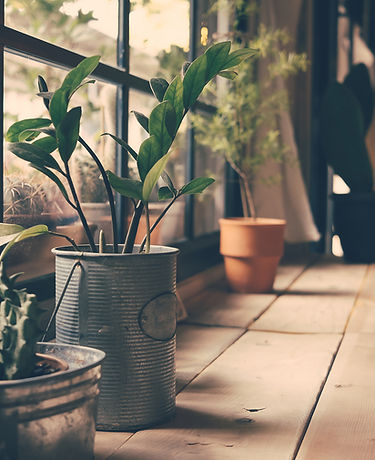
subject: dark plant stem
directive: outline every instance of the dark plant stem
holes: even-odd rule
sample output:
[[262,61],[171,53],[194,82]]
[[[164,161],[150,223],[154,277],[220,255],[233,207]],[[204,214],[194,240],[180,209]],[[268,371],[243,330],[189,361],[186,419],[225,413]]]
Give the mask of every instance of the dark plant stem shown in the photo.
[[132,253],[133,251],[135,239],[137,232],[139,224],[140,219],[144,208],[144,203],[141,201],[139,201],[135,208],[129,228],[127,234],[122,253]]
[[[176,195],[164,209],[160,215],[158,217],[150,229],[150,234],[152,233],[155,228],[159,223],[174,203],[181,195]],[[140,246],[139,252],[142,252],[146,243],[147,235],[143,238],[143,239]]]
[[147,255],[150,251],[150,223],[149,212],[148,203],[145,204],[146,218],[146,232],[147,230],[146,237],[146,251]]
[[57,233],[57,232],[50,231],[48,232],[51,236],[52,235],[64,238],[73,246],[76,251],[80,252],[80,250],[79,248],[73,239],[68,236],[64,234]]
[[67,163],[65,163],[66,172],[66,176],[72,195],[76,208],[78,214],[89,242],[92,252],[97,252],[94,240],[86,219],[81,207],[72,179],[70,174],[69,167]]
[[112,222],[113,242],[113,252],[118,254],[118,243],[117,220],[114,199],[111,186],[104,168],[101,162],[95,153],[83,139],[79,136],[79,141],[81,144],[87,151],[95,162],[99,170],[103,180],[106,190],[110,207],[111,217]]

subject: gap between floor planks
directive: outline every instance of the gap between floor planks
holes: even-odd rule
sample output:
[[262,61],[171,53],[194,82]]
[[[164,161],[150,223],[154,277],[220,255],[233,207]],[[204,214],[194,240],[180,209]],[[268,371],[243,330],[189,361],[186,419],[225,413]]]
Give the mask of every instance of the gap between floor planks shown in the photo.
[[[123,434],[117,433],[113,434],[107,433],[105,435],[103,434],[99,434],[99,446],[104,446],[103,441],[105,437],[106,442],[105,443],[107,446],[110,445],[112,446],[112,452],[117,449],[123,444],[124,444],[131,434],[128,435],[124,433]],[[194,329],[195,328],[190,325],[189,326],[185,325],[186,330],[188,330],[193,331]],[[123,457],[122,456],[118,457],[118,458],[133,458],[133,457],[128,457],[126,453],[125,455],[125,451],[128,452],[128,451],[127,447],[124,452],[125,456]],[[187,343],[196,343],[195,340],[193,342],[189,342],[189,341],[186,334],[184,340],[187,340]],[[109,443],[108,444],[109,437],[111,434],[113,438],[114,439]],[[193,374],[189,375],[186,378],[186,374],[185,377],[185,382]],[[210,359],[215,359],[214,355],[211,355]],[[145,459],[148,458],[155,458],[153,457],[147,457],[147,454],[146,457],[141,457]],[[116,440],[117,444],[114,444],[113,440],[115,440]],[[200,352],[203,350],[198,346]],[[205,332],[208,330],[203,328]],[[107,450],[107,458],[109,451]],[[106,458],[106,457],[97,457],[100,458]],[[122,448],[118,451],[121,452]],[[199,331],[203,333],[203,330]],[[201,365],[203,364],[201,363],[197,363]],[[198,330],[196,330],[198,332],[198,336],[199,334]],[[102,448],[103,452],[104,454],[104,450]],[[208,362],[207,366],[210,363]],[[118,456],[114,457],[115,458],[117,458],[117,457]],[[138,458],[139,457],[135,457],[134,458]],[[128,445],[128,443],[125,444]],[[208,342],[210,341],[209,339]],[[202,369],[204,368],[203,366]],[[102,436],[102,441],[101,439]]]

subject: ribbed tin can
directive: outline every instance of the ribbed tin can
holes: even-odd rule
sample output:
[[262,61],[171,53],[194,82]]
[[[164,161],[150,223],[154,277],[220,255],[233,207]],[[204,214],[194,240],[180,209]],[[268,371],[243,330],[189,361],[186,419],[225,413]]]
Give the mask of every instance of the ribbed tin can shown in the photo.
[[101,374],[100,365],[104,358],[104,353],[98,350],[68,345],[59,345],[52,343],[40,343],[37,351],[65,360],[68,364],[68,370],[47,375],[17,380],[0,382],[0,458],[4,460],[92,460],[94,455],[95,421],[99,389],[98,387]]
[[134,430],[154,425],[171,417],[175,410],[175,371],[176,289],[176,271],[177,249],[152,245],[150,254],[115,254],[107,252],[102,254],[91,253],[87,247],[80,247],[83,252],[78,252],[69,247],[53,249],[56,256],[56,300],[60,298],[73,267],[75,268],[56,317],[56,338],[58,343],[68,343],[92,346],[102,350],[107,354],[103,367],[98,411],[97,428],[114,431]]

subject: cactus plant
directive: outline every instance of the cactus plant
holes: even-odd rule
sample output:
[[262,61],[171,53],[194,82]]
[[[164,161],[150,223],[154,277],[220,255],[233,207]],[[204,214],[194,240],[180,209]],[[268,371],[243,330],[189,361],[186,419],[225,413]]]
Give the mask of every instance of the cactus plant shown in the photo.
[[323,99],[321,113],[321,139],[328,163],[333,169],[346,183],[353,193],[367,193],[373,191],[373,172],[365,142],[365,134],[370,123],[373,104],[372,91],[368,84],[368,75],[361,65],[360,70],[356,68],[349,74],[344,83],[334,82],[329,85]]
[[39,324],[43,311],[39,306],[35,295],[27,293],[24,289],[19,290],[15,288],[15,282],[20,274],[16,274],[8,277],[5,268],[3,260],[0,264],[0,379],[9,380],[24,378],[32,376],[36,363],[35,346],[42,333]]

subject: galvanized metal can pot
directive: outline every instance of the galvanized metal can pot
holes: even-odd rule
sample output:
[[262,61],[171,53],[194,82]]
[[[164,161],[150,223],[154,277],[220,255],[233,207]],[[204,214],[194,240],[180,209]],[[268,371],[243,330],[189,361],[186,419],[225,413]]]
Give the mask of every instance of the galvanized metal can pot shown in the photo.
[[56,256],[56,300],[60,297],[73,266],[76,269],[67,288],[56,318],[56,338],[58,343],[72,343],[96,347],[107,353],[103,367],[97,424],[98,429],[116,431],[133,430],[152,426],[171,417],[175,411],[175,367],[176,293],[176,271],[177,249],[163,246],[152,246],[150,254],[115,254],[107,252],[103,254],[90,253],[88,247],[80,247],[81,253],[67,247],[53,250]]
[[68,363],[69,369],[58,373],[11,381],[0,381],[0,459],[5,460],[93,460],[94,453],[95,424],[101,367],[105,354],[99,350],[82,347],[49,343],[41,343],[37,345],[39,352],[61,358]]

